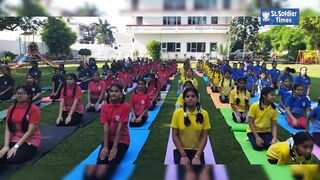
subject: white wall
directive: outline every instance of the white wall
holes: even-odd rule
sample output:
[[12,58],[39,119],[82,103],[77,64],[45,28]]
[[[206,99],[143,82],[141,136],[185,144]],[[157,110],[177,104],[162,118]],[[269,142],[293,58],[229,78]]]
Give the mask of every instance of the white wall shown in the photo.
[[[181,44],[181,52],[177,52],[163,53],[162,57],[165,58],[175,58],[175,54],[178,54],[179,59],[183,59],[185,53],[186,55],[187,53],[187,57],[193,56],[197,58],[201,58],[201,56],[205,55],[205,54],[210,52],[210,43],[224,44],[226,43],[228,38],[227,34],[136,34],[134,38],[135,38],[133,49],[137,49],[139,51],[139,55],[142,56],[147,55],[147,53],[146,46],[149,41],[153,40],[157,40],[161,42],[180,42]],[[205,42],[206,44],[206,52],[202,53],[202,52],[198,53],[192,52],[187,52],[187,42]]]

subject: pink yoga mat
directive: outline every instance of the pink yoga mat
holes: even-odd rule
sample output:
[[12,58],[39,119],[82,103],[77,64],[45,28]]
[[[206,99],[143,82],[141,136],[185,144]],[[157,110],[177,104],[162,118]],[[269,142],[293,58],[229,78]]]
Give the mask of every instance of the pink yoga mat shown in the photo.
[[[216,180],[228,180],[228,177],[227,172],[225,166],[226,165],[212,165],[212,167],[214,178]],[[168,165],[166,168],[165,180],[178,180],[177,167],[177,165]]]
[[320,150],[319,146],[315,145],[314,144],[313,150],[313,154],[319,159],[320,159]]
[[[169,138],[167,148],[165,160],[164,164],[167,165],[174,165],[174,159],[173,155],[174,145],[172,138],[172,134],[171,129],[170,127],[170,131]],[[208,139],[208,140],[204,150],[205,163],[208,164],[215,164],[215,161],[211,145],[209,138]]]

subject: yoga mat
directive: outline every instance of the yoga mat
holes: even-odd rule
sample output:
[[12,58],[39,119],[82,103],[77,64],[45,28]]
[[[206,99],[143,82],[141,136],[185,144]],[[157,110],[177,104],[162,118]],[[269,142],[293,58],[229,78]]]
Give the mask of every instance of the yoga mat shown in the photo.
[[[306,130],[304,129],[295,129],[291,127],[288,123],[285,118],[286,118],[286,115],[279,114],[278,117],[277,123],[283,128],[289,132],[289,133],[294,134],[298,132],[302,132]],[[310,133],[314,132],[313,131],[313,127],[311,123],[309,126]]]
[[270,180],[293,180],[293,176],[292,178],[290,167],[287,165],[264,165],[262,166]]
[[[170,131],[168,143],[167,147],[165,160],[164,164],[167,165],[174,165],[174,159],[173,155],[174,145],[172,138],[172,131],[170,127]],[[207,143],[204,150],[205,164],[215,164],[215,161],[211,145],[209,137],[208,136]]]
[[228,103],[221,103],[219,98],[220,94],[218,93],[213,93],[209,96],[211,96],[211,98],[217,109],[224,108],[231,108],[231,105]]
[[269,162],[267,160],[266,151],[255,151],[252,147],[251,143],[247,139],[247,133],[245,132],[234,132],[234,135],[238,142],[242,148],[246,156],[250,163],[250,164],[255,165],[267,164],[268,166]]
[[3,101],[0,101],[0,103],[10,102],[11,101],[16,99],[16,95],[14,94],[11,98],[11,99]]
[[163,179],[168,180],[178,180],[177,165],[167,165],[166,167],[166,171],[165,178]]
[[316,159],[320,159],[320,150],[319,145],[318,147],[315,143],[313,149],[313,154],[318,158]]
[[83,127],[94,121],[94,120],[99,118],[100,116],[100,112],[91,112],[85,111],[83,115],[82,121],[80,121],[80,122],[77,126],[82,128]]
[[215,165],[214,164],[213,169],[215,180],[227,180],[229,179],[225,165]]
[[206,86],[210,86],[210,82],[208,77],[206,76],[203,77],[203,78],[205,82]]
[[223,116],[226,121],[226,123],[230,126],[232,131],[235,131],[246,132],[246,131],[248,124],[244,123],[238,123],[234,122],[233,118],[232,117],[232,109],[225,108],[221,108],[220,110]]
[[24,165],[31,165],[33,164],[51,150],[59,144],[73,133],[77,128],[78,127],[71,127],[73,126],[67,127],[57,127],[55,124],[51,124],[50,126],[44,127],[40,129],[42,137],[41,142],[41,144],[37,153],[34,157],[25,163],[20,165],[13,166],[9,165],[5,166],[6,170],[6,172],[0,176],[0,179],[3,179],[11,174],[19,168]]
[[[148,130],[141,130],[137,131],[129,131],[130,133],[130,138],[131,140],[129,148],[125,156],[118,168],[117,172],[122,173],[125,171],[128,171],[128,167],[132,167],[133,168],[132,164],[134,163],[137,158],[139,154],[149,135],[150,131]],[[82,176],[85,169],[85,165],[94,164],[96,164],[97,159],[101,145],[99,145],[90,155],[77,166],[68,174],[62,179],[67,180],[82,179]],[[119,177],[118,173],[114,174]]]
[[52,88],[52,86],[44,86],[46,87],[42,87],[42,91],[47,92],[45,91],[50,91]]

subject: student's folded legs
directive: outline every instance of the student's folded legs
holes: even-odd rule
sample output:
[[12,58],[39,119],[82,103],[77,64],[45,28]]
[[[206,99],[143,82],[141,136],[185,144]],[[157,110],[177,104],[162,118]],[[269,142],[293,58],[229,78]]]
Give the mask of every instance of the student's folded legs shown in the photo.
[[82,120],[83,114],[76,112],[73,113],[71,117],[71,121],[67,124],[65,122],[69,114],[69,112],[65,111],[63,111],[62,116],[62,120],[57,124],[55,125],[60,126],[74,126],[76,125]]
[[[147,120],[147,117],[143,116],[141,119],[141,122],[135,122],[137,121],[134,122],[130,121],[129,126],[132,127],[140,127],[144,125]],[[139,117],[137,114],[136,117]]]
[[247,135],[252,146],[254,150],[259,151],[263,151],[261,150],[268,149],[270,146],[270,142],[271,144],[272,138],[273,138],[272,133],[269,132],[265,133],[258,133],[259,137],[263,140],[264,144],[263,142],[262,146],[258,146],[256,140],[256,139],[253,133],[251,132],[249,133],[247,133]]
[[[173,152],[174,156],[174,163],[176,164],[180,164],[181,156],[179,150],[175,149]],[[192,164],[192,159],[195,157],[197,150],[185,150],[186,153],[188,158],[189,158],[190,164]],[[200,158],[200,161],[202,165],[205,164],[204,154],[203,152]]]
[[307,120],[303,117],[296,117],[297,123],[298,124],[294,124],[294,123],[293,119],[289,116],[285,118],[287,119],[286,120],[291,127],[297,129],[304,129],[306,128],[306,124]]
[[[0,164],[20,164],[25,162],[32,158],[36,154],[37,150],[37,147],[31,144],[25,143],[21,145],[20,146],[17,150],[15,155],[8,159],[7,160],[7,155],[9,151],[0,159]],[[10,142],[9,147],[11,149],[17,143],[13,142]]]
[[[115,158],[109,161],[108,158],[108,156],[103,159],[100,159],[100,153],[103,148],[104,144],[102,143],[97,160],[97,164],[106,164],[111,166],[115,166],[119,164],[121,164],[120,163],[124,157],[129,147],[129,145],[122,143],[118,143],[117,152]],[[109,154],[111,150],[113,145],[113,142],[109,142],[108,146],[109,152]]]

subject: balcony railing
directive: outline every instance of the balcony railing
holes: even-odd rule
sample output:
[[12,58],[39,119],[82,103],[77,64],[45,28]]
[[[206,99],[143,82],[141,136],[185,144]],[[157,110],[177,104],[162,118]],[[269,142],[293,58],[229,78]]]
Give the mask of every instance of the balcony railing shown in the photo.
[[127,32],[130,33],[195,33],[199,32],[206,33],[224,33],[228,32],[229,28],[229,24],[205,24],[203,25],[127,25]]

